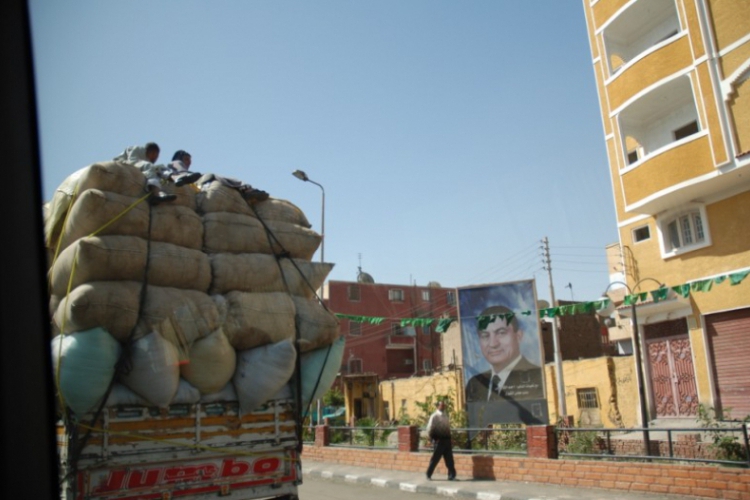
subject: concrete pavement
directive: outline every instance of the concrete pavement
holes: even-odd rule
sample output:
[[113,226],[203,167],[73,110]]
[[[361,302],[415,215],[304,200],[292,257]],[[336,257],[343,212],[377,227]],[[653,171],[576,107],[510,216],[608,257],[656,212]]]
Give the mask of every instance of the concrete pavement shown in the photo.
[[483,500],[666,500],[695,499],[699,497],[643,493],[613,490],[578,488],[532,483],[486,480],[477,480],[459,477],[451,482],[435,473],[432,480],[428,480],[423,473],[377,469],[344,465],[308,460],[302,460],[303,478],[319,478],[325,480],[366,484],[376,487],[393,488],[408,492],[432,494],[442,496]]

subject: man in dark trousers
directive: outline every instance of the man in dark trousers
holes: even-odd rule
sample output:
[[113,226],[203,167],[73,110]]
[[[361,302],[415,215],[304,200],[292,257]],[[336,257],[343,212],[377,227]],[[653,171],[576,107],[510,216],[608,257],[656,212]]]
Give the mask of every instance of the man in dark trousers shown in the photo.
[[432,441],[434,449],[426,474],[427,479],[430,479],[435,469],[442,457],[448,470],[448,480],[455,480],[456,473],[452,451],[452,446],[449,420],[445,410],[445,402],[441,400],[437,404],[437,409],[430,417],[426,429],[429,437]]

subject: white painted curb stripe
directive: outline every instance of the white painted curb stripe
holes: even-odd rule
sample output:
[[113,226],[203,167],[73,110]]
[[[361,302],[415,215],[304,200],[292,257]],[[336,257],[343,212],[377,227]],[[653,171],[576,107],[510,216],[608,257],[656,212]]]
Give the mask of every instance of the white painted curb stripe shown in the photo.
[[387,486],[387,479],[372,478],[371,480],[371,484],[378,486],[383,487]]
[[416,492],[417,487],[415,484],[407,483],[400,483],[399,485],[399,489],[403,491],[412,492]]
[[437,489],[437,494],[444,496],[453,497],[457,496],[458,491],[459,490],[455,488],[439,487]]
[[358,478],[358,476],[354,475],[350,475],[348,474],[344,476],[345,482],[349,482],[356,483]]
[[501,500],[502,496],[500,494],[484,492],[478,492],[477,495],[477,499],[480,500]]
[[332,478],[333,476],[333,472],[329,471],[321,471],[321,477],[326,478]]

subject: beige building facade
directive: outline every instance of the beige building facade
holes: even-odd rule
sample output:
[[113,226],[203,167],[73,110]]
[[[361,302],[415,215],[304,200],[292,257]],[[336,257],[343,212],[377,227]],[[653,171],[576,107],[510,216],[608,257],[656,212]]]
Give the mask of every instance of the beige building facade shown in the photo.
[[[729,412],[737,419],[750,413],[750,316],[750,234],[747,230],[750,212],[750,2],[742,0],[583,0],[601,112],[619,234],[619,244],[609,248],[611,290],[623,301],[613,314],[608,333],[625,355],[631,348],[633,301],[635,306],[641,349],[649,419],[695,418],[699,404]],[[636,295],[656,290],[662,285],[668,289],[667,294]]]

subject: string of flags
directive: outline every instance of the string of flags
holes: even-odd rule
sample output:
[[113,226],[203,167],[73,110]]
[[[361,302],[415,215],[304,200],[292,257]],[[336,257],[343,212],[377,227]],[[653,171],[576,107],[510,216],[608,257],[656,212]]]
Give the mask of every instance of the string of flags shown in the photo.
[[[750,268],[745,270],[685,284],[670,287],[664,286],[656,290],[631,294],[624,296],[623,305],[630,306],[650,299],[654,302],[659,302],[667,299],[671,291],[684,298],[689,297],[692,292],[710,292],[714,285],[719,285],[728,280],[731,286],[735,286],[739,284],[750,275]],[[444,333],[453,322],[457,321],[456,317],[433,318],[396,318],[374,317],[335,313],[336,317],[354,322],[378,325],[387,320],[400,321],[400,327],[414,326],[425,327],[437,322],[436,332]],[[611,303],[610,299],[605,298],[598,300],[541,309],[537,312],[540,318],[554,318],[560,316],[583,314],[588,314],[607,309]],[[490,323],[501,316],[509,322],[516,313],[512,312],[479,317],[478,320],[485,325]],[[532,314],[531,310],[517,312],[517,314],[528,316]]]

